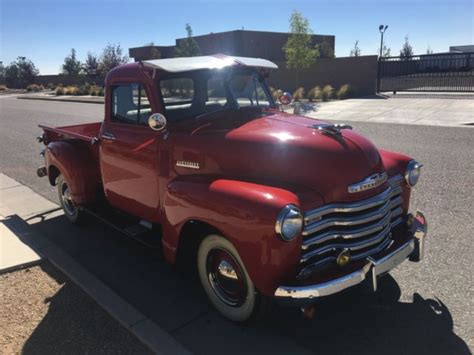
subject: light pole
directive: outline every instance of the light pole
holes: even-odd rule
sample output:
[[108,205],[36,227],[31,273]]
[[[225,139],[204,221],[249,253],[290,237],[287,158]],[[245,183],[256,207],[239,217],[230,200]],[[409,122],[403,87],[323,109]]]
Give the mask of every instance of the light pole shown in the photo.
[[383,48],[383,40],[384,32],[387,30],[388,26],[389,25],[380,25],[379,27],[379,31],[381,35],[380,52],[379,58],[380,57],[381,59],[383,52],[382,54]]
[[381,62],[383,51],[383,36],[388,27],[388,25],[380,25],[379,27],[379,31],[381,35],[380,50],[377,69],[377,93],[381,92],[380,91],[381,83]]

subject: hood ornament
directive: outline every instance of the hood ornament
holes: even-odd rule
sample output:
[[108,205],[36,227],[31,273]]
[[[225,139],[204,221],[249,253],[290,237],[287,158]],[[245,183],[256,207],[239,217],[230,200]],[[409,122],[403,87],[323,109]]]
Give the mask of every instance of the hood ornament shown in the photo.
[[348,186],[348,192],[351,193],[356,193],[375,188],[381,185],[386,181],[387,181],[388,177],[386,172],[383,172],[379,174],[377,173],[370,176],[361,181],[354,184]]
[[319,130],[322,133],[336,136],[340,136],[341,134],[341,130],[344,129],[348,129],[352,130],[352,126],[345,124],[316,124],[308,127]]

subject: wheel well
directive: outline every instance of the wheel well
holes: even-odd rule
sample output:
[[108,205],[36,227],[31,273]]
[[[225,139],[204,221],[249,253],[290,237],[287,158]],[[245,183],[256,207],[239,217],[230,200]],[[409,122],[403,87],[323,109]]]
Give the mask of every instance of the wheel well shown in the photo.
[[205,237],[210,234],[218,234],[222,235],[222,233],[210,224],[196,220],[189,220],[183,227],[180,234],[177,258],[177,266],[182,269],[189,267],[193,270],[196,264],[197,252],[199,245],[204,238]]
[[60,171],[59,170],[56,166],[52,165],[48,167],[48,175],[49,181],[52,186],[55,186],[57,177],[60,175]]

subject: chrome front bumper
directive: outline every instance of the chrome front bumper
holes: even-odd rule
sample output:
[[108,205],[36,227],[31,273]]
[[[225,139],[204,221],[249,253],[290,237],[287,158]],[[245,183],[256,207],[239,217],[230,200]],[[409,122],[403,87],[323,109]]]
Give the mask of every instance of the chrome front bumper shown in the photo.
[[409,216],[409,229],[412,235],[411,239],[390,253],[377,260],[370,257],[366,259],[368,261],[363,268],[342,277],[318,284],[305,286],[282,286],[278,287],[274,294],[276,298],[286,301],[310,301],[322,297],[334,294],[361,283],[366,279],[370,284],[375,292],[377,289],[377,277],[388,272],[403,262],[407,257],[411,261],[418,262],[424,257],[424,244],[427,231],[427,223],[423,213],[417,211],[416,216]]

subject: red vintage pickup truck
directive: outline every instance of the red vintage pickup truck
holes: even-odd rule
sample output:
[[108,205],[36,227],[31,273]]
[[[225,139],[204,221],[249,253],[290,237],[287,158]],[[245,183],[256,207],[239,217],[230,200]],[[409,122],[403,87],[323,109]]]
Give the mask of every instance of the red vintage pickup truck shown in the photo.
[[[427,225],[422,212],[409,212],[410,195],[419,178],[421,164],[406,155],[378,149],[368,140],[355,132],[348,125],[334,124],[285,113],[274,100],[264,80],[276,64],[262,59],[216,55],[188,58],[160,59],[126,64],[112,70],[106,77],[105,117],[103,122],[54,128],[41,126],[45,133],[39,138],[46,146],[44,151],[45,165],[37,170],[38,176],[48,176],[51,185],[56,186],[65,216],[73,223],[79,222],[85,213],[92,213],[121,231],[148,244],[161,247],[166,260],[198,271],[203,288],[216,309],[232,321],[244,321],[255,315],[273,300],[310,310],[318,299],[359,284],[369,285],[376,291],[378,279],[405,260],[418,261],[422,258]],[[279,101],[289,103],[289,95],[283,95]]]

